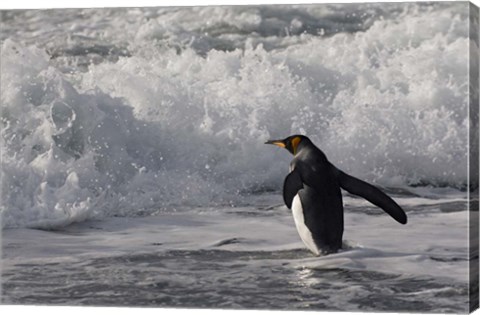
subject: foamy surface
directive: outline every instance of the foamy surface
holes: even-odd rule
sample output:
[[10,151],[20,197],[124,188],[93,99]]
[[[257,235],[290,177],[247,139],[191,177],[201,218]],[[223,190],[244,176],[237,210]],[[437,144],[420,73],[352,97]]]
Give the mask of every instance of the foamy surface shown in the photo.
[[5,11],[1,12],[2,191],[1,210],[3,227],[57,228],[90,218],[131,217],[170,212],[179,207],[199,207],[248,206],[249,195],[279,190],[288,169],[289,154],[263,145],[264,140],[300,133],[307,134],[327,155],[334,164],[348,173],[386,188],[417,194],[421,198],[465,198],[463,191],[467,185],[468,91],[468,3],[414,4],[329,5],[307,6],[166,8],[34,11]]
[[[346,206],[344,248],[338,253],[316,258],[305,248],[298,235],[290,211],[284,206],[269,206],[282,202],[279,195],[264,195],[250,201],[256,206],[235,208],[227,207],[181,209],[148,217],[122,218],[118,217],[105,220],[91,220],[50,231],[20,228],[3,230],[2,304],[27,304],[145,306],[311,310],[465,313],[468,305],[468,217],[464,203],[456,204],[440,202],[430,205],[429,211],[422,211],[423,205],[408,207],[409,223],[401,226],[378,208],[359,206]],[[401,203],[408,203],[405,197],[397,199]]]

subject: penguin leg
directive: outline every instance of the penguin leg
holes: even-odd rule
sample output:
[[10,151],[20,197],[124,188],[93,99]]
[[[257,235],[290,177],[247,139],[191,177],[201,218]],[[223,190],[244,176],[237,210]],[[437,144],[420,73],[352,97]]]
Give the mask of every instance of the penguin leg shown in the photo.
[[340,187],[352,194],[360,196],[364,198],[373,204],[381,208],[397,221],[402,224],[407,224],[407,217],[405,213],[399,205],[392,199],[384,193],[374,186],[359,179],[349,175],[340,170],[336,169],[338,170],[338,174],[337,174]]

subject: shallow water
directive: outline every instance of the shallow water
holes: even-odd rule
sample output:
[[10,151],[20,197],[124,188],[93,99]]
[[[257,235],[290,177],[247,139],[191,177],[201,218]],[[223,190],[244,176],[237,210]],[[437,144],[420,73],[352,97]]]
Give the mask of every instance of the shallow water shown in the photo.
[[314,269],[306,267],[292,268],[291,263],[311,256],[304,249],[269,252],[234,252],[218,250],[170,251],[152,254],[127,255],[111,258],[101,258],[73,264],[50,263],[38,265],[32,264],[18,264],[14,275],[8,272],[3,275],[8,279],[4,284],[4,303],[18,304],[133,306],[148,306],[214,308],[281,309],[341,310],[436,312],[466,312],[468,286],[464,283],[457,283],[450,280],[424,276],[410,276],[372,271],[337,268],[324,268]]
[[[344,249],[338,253],[316,258],[305,249],[298,236],[290,212],[283,206],[265,209],[262,204],[279,201],[280,196],[267,195],[259,206],[246,208],[186,209],[173,213],[141,218],[112,218],[100,221],[88,221],[54,231],[46,231],[27,229],[6,229],[3,235],[3,303],[17,304],[94,305],[109,305],[271,309],[284,309],[443,312],[466,312],[468,299],[468,284],[467,215],[465,210],[441,211],[443,202],[432,203],[432,209],[422,214],[413,206],[408,206],[409,224],[402,226],[378,209],[356,206],[347,205]],[[400,204],[409,202],[408,197],[397,198]]]

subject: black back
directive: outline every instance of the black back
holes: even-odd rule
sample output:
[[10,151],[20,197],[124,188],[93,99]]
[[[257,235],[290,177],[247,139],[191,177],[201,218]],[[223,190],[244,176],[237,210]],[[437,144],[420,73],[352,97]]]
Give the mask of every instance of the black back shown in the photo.
[[[308,142],[303,139],[298,153],[291,163],[292,171],[286,179],[284,187],[284,196],[287,206],[291,207],[291,201],[297,192],[298,192],[302,205],[304,214],[304,222],[311,232],[314,240],[318,247],[324,252],[334,252],[341,248],[344,222],[343,215],[343,207],[341,191],[336,174],[336,169],[328,161],[325,155],[317,148],[307,138]],[[300,178],[302,186],[298,184]]]

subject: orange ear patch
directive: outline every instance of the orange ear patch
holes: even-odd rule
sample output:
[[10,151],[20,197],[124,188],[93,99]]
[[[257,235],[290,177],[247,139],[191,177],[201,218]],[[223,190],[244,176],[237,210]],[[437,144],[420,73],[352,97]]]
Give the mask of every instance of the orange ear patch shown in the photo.
[[291,141],[292,145],[294,154],[296,154],[297,149],[299,142],[300,144],[301,139],[300,137],[296,137]]

